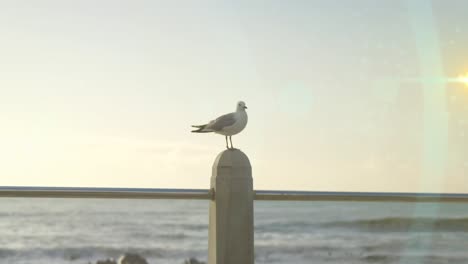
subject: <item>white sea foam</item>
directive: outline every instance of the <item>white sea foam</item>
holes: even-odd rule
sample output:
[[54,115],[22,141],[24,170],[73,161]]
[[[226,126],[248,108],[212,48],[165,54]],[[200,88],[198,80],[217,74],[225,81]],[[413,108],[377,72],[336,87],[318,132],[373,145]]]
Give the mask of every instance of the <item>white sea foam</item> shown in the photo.
[[[182,263],[184,258],[195,257],[202,260],[207,260],[208,212],[208,203],[204,201],[122,200],[58,199],[20,199],[0,198],[0,264],[65,264],[94,262],[98,259],[115,258],[126,252],[139,253],[153,263]],[[415,263],[419,261],[424,263],[467,262],[468,234],[466,227],[468,220],[468,205],[458,204],[438,204],[438,210],[433,210],[434,204],[418,205],[417,211],[413,204],[386,203],[384,208],[380,203],[335,203],[260,202],[255,204],[255,239],[256,263],[291,263],[304,264],[312,261],[332,263],[367,263],[371,262],[400,263]]]

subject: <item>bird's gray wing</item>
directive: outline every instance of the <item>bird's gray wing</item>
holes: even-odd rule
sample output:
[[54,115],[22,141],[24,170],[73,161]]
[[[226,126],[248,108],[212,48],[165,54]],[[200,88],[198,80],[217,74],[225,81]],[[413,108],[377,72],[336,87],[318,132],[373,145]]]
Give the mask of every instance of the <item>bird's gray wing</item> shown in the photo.
[[234,113],[231,113],[221,116],[207,124],[208,125],[204,128],[214,131],[220,131],[225,127],[227,127],[233,125],[236,121],[235,115]]

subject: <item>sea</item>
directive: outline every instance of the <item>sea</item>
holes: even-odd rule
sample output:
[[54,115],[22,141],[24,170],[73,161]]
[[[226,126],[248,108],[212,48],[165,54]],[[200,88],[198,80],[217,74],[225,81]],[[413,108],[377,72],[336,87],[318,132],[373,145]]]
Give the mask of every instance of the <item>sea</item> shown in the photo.
[[[408,263],[412,264],[453,263],[468,263],[468,204],[446,203],[320,202],[256,201],[254,205],[255,215],[255,264],[267,263],[302,264],[309,263],[349,264],[356,263]],[[196,258],[201,261],[207,261],[208,239],[208,222],[209,202],[193,200],[131,200],[109,199],[60,199],[38,198],[0,198],[0,264],[86,264],[109,258],[117,258],[126,252],[139,254],[148,260],[148,264],[182,264],[187,258]]]

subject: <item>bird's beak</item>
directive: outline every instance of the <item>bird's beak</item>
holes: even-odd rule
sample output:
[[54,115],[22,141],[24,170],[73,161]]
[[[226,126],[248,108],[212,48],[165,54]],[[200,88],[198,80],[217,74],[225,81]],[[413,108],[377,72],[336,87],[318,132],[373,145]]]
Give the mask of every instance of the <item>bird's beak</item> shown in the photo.
[[244,105],[244,109],[247,109],[249,107],[245,106]]

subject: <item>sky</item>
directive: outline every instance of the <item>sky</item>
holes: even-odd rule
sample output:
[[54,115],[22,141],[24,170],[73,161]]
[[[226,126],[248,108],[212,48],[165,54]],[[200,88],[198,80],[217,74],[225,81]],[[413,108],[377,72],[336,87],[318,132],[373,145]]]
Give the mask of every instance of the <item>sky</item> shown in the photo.
[[255,189],[328,191],[425,192],[445,192],[468,193],[468,139],[468,86],[462,79],[468,72],[468,33],[467,0],[389,0],[257,1],[57,1],[1,1],[0,9],[0,186],[144,187],[149,188],[208,188],[213,160],[226,146],[221,135],[190,133],[190,125],[203,123],[235,109],[237,101],[244,100],[248,107],[249,123],[242,133],[233,137],[233,144],[248,155],[252,165]]

